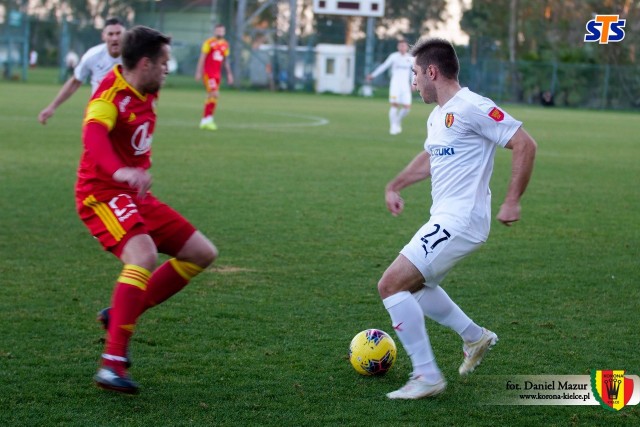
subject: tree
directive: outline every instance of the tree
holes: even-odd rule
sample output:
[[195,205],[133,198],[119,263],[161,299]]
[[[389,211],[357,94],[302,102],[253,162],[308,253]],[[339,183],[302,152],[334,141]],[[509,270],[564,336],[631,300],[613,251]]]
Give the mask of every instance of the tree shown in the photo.
[[[386,32],[387,35],[395,36],[402,35],[416,39],[427,31],[429,22],[438,22],[446,19],[446,12],[447,0],[386,0],[385,16],[379,20],[379,26],[385,29],[397,28],[399,34],[393,34],[393,31]],[[400,21],[405,21],[405,25],[399,25]]]

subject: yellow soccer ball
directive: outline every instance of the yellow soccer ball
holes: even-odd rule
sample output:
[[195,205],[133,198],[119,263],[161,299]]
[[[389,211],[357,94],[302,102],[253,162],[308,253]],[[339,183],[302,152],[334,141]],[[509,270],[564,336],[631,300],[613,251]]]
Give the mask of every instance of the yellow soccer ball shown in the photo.
[[352,366],[359,374],[368,376],[373,375],[383,375],[392,367],[395,362],[397,355],[397,348],[392,338],[384,331],[377,329],[367,329],[357,334],[352,340],[349,347],[349,359]]

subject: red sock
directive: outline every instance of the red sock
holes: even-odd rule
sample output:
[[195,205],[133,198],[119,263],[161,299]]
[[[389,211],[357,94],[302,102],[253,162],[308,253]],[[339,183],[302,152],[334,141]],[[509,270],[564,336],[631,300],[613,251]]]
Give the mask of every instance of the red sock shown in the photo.
[[217,98],[212,97],[208,97],[206,101],[205,102],[203,117],[207,117],[215,115],[214,114],[217,103]]
[[126,360],[129,341],[135,329],[136,320],[144,309],[145,293],[151,273],[144,268],[130,264],[126,264],[123,269],[113,292],[109,324],[105,349],[103,356],[103,365],[114,368],[119,375],[123,374]]
[[203,270],[200,266],[186,261],[182,261],[172,258],[164,263],[154,271],[149,281],[145,298],[144,310],[159,304],[163,302],[184,288],[189,282],[189,281]]

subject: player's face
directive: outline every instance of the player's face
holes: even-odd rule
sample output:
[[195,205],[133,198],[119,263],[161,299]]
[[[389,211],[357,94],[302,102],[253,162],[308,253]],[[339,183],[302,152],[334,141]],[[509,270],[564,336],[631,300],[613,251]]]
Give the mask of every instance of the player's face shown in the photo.
[[223,26],[219,26],[221,27],[217,27],[214,29],[214,33],[215,37],[222,38],[224,37],[226,33],[226,28]]
[[102,40],[106,43],[108,51],[111,56],[115,58],[120,56],[121,54],[122,37],[124,33],[124,27],[118,24],[113,25],[109,25],[104,28],[102,34]]
[[412,67],[413,77],[412,85],[414,89],[418,91],[421,97],[425,103],[429,104],[437,101],[435,86],[432,79],[430,77],[432,71],[428,68],[433,66],[429,65],[426,70],[416,64]]
[[170,45],[163,45],[161,55],[155,61],[149,61],[145,73],[145,83],[143,89],[144,93],[156,93],[164,83],[169,70],[168,64],[170,59]]
[[399,42],[397,46],[398,51],[402,54],[406,54],[408,51],[408,43],[404,42]]

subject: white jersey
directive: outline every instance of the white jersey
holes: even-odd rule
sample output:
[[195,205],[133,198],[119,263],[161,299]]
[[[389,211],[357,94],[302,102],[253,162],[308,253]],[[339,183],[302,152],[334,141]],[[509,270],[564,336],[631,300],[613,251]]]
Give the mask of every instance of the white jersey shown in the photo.
[[104,77],[114,66],[122,63],[121,57],[113,58],[108,52],[106,42],[89,49],[82,57],[79,63],[74,70],[74,77],[83,83],[90,76],[90,81],[92,88],[92,95],[95,91]]
[[371,73],[371,77],[376,77],[389,68],[391,68],[391,85],[407,87],[410,91],[412,75],[412,70],[414,59],[412,55],[408,53],[402,54],[399,52],[394,52],[388,56],[388,58]]
[[452,219],[463,230],[484,242],[488,237],[491,219],[491,194],[489,186],[497,146],[504,147],[522,124],[496,106],[494,102],[471,91],[467,88],[463,88],[442,107],[436,106],[428,118],[427,125],[428,136],[424,145],[425,149],[430,155],[432,190],[432,199],[431,216],[443,216]]

